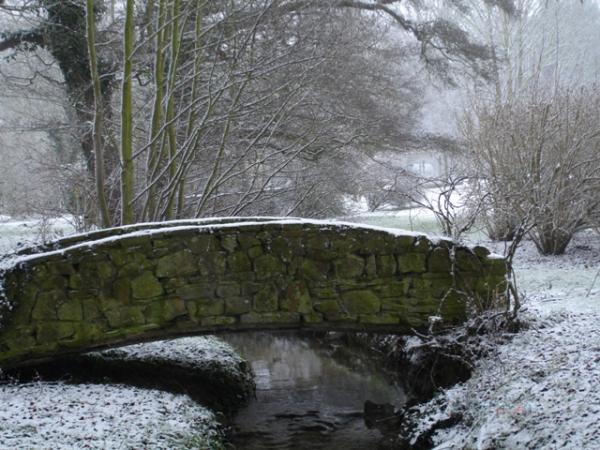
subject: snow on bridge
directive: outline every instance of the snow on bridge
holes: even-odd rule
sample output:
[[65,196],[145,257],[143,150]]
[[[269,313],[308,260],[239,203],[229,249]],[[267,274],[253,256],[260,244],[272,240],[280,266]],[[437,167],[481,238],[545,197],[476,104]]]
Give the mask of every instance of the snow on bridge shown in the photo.
[[404,231],[338,222],[273,218],[234,219],[230,218],[143,224],[104,230],[62,239],[42,247],[24,249],[0,261],[0,278],[3,288],[0,304],[0,367],[14,367],[54,358],[66,354],[169,337],[230,331],[304,329],[361,332],[409,333],[427,328],[431,316],[438,316],[449,326],[464,321],[469,298],[485,304],[503,292],[506,284],[506,263],[481,247],[471,249],[450,241]]

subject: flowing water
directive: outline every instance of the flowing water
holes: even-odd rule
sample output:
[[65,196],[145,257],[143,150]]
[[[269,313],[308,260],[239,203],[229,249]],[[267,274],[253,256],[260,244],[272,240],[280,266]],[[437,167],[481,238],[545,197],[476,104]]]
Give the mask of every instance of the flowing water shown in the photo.
[[405,395],[401,387],[392,383],[371,359],[357,351],[345,352],[346,358],[333,357],[331,349],[326,348],[315,340],[306,337],[286,334],[278,335],[261,333],[243,334],[226,336],[227,341],[251,364],[256,376],[256,398],[233,418],[231,442],[239,449],[250,450],[276,449],[297,450],[309,449],[314,450],[354,450],[377,449],[383,437],[380,431],[366,426],[363,411],[365,401],[381,404],[391,404],[398,408],[405,402]]

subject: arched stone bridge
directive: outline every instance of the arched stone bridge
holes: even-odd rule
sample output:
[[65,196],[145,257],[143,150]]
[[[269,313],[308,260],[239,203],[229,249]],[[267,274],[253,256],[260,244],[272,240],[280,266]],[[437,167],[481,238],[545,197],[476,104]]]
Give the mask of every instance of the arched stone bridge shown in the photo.
[[426,328],[430,316],[440,316],[446,324],[458,324],[466,318],[467,296],[485,304],[505,289],[506,264],[503,259],[493,257],[483,248],[470,249],[446,240],[433,240],[424,236],[350,224],[302,220],[278,220],[264,218],[251,221],[227,220],[183,221],[116,228],[59,240],[44,247],[23,250],[0,262],[3,291],[0,300],[0,369],[38,362],[65,354],[176,336],[243,330],[299,329],[403,333]]

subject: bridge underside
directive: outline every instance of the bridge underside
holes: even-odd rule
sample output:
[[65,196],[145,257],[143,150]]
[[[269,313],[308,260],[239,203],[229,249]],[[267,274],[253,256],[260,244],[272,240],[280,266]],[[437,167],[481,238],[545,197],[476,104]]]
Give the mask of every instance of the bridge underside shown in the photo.
[[25,250],[18,255],[3,275],[4,299],[0,304],[0,367],[12,367],[34,363],[67,354],[177,336],[251,330],[313,330],[410,334],[413,329],[424,330],[432,316],[440,317],[447,326],[462,323],[470,301],[489,306],[505,290],[505,260],[490,257],[485,248],[470,249],[446,240],[433,241],[425,236],[404,235],[370,227],[314,221],[263,220],[231,223],[184,222],[113,229],[56,242],[40,254]]

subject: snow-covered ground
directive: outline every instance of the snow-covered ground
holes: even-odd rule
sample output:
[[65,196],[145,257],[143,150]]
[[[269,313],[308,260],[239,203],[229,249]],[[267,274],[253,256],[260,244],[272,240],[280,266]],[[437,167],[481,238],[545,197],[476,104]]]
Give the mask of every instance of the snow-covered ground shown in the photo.
[[218,449],[218,431],[215,418],[211,412],[190,400],[187,396],[170,394],[162,391],[140,389],[132,387],[88,384],[72,385],[60,383],[39,382],[26,384],[8,384],[0,386],[0,449],[34,449],[39,450],[74,449]]
[[19,246],[42,242],[54,239],[71,234],[75,232],[74,222],[72,217],[66,216],[57,218],[17,220],[8,216],[0,215],[0,254],[14,250]]
[[591,231],[578,235],[564,256],[540,257],[530,240],[518,251],[515,266],[520,287],[525,295],[524,318],[529,321],[529,327],[498,347],[497,352],[479,362],[470,381],[444,392],[448,413],[460,412],[465,418],[459,427],[438,433],[436,437],[437,450],[460,449],[494,450],[498,449],[575,450],[600,449],[600,326],[600,237]]

